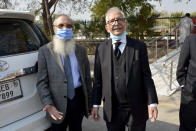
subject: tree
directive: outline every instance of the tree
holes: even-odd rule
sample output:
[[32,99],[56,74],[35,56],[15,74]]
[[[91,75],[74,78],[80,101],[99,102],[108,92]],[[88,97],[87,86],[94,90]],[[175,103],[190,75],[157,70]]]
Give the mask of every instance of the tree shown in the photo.
[[156,17],[157,19],[160,15],[160,14],[153,12],[152,14],[151,5],[147,4],[143,6],[142,6],[139,12],[134,15],[129,16],[127,19],[129,23],[128,29],[129,33],[130,36],[131,34],[131,36],[136,38],[137,39],[144,40],[144,37],[146,36],[150,37],[148,36],[155,36],[156,34],[152,29],[152,27],[155,25],[156,21]]
[[[90,2],[87,0],[39,0],[35,1],[33,0],[28,3],[28,9],[32,11],[37,15],[41,14],[43,20],[44,30],[47,36],[50,36],[51,33],[50,33],[52,29],[48,28],[51,27],[52,27],[52,20],[54,13],[56,10],[56,8],[60,8],[66,10],[69,8],[71,9],[70,12],[73,10],[76,12],[80,12],[85,11],[86,8],[90,6],[91,2]],[[29,0],[25,0],[27,1]]]
[[3,9],[7,9],[11,7],[12,6],[11,1],[12,0],[2,0],[0,3],[0,8]]
[[[74,12],[79,12],[86,11],[84,10],[88,8],[86,7],[90,7],[92,3],[92,0],[89,1],[89,0],[23,0],[24,3],[24,1],[27,3],[27,7],[26,8],[32,12],[34,12],[35,15],[39,15],[43,16],[41,17],[43,21],[44,28],[45,34],[49,37],[53,34],[52,25],[52,16],[54,15],[54,11],[55,13],[57,7],[61,9],[68,10],[68,7],[71,13],[74,9]],[[0,3],[0,8],[7,9],[13,9],[17,1],[18,1],[20,0],[1,0]],[[21,0],[20,1],[21,2]]]
[[0,9],[15,9],[15,8],[19,3],[18,4],[17,0],[1,0],[0,3]]
[[[109,8],[114,7],[114,6],[117,7],[122,10],[125,14],[125,16],[129,16],[134,14],[135,12],[139,12],[138,11],[142,6],[149,5],[149,4],[148,0],[96,0],[95,3],[95,4],[91,9],[91,10],[93,14],[92,16],[95,16],[99,18],[102,17],[104,17],[106,12]],[[161,1],[159,0],[153,0],[156,1]],[[151,7],[152,9],[152,6]]]
[[196,12],[192,12],[194,13],[191,13],[191,17],[196,17]]
[[176,13],[171,13],[171,27],[175,27],[179,22],[180,20],[184,15],[184,13],[182,12],[174,12]]
[[[96,1],[94,6],[91,9],[92,13],[92,19],[104,19],[106,11],[110,8],[115,6],[119,8],[124,12],[129,24],[128,29],[129,34],[139,39],[144,39],[144,36],[152,33],[152,30],[149,29],[152,27],[155,22],[155,17],[157,17],[160,15],[152,12],[153,8],[153,7],[148,1],[148,0],[106,0],[98,0],[100,1]],[[158,1],[160,0],[155,0]]]

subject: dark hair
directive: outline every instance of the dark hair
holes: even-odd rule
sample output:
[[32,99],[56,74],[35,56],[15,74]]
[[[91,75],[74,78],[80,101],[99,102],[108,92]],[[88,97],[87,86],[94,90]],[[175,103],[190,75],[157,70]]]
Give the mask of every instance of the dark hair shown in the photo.
[[185,16],[190,17],[190,13],[186,13]]

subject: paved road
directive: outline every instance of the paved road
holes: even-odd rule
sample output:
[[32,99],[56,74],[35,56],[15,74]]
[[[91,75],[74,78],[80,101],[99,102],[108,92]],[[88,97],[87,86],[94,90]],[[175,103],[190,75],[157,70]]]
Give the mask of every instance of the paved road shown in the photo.
[[[167,97],[168,96],[158,96],[159,98],[159,106],[158,104],[159,115],[158,119],[155,123],[147,122],[147,131],[178,131],[179,121],[178,113],[179,111],[180,95],[180,91],[177,91],[176,93],[171,96]],[[84,119],[83,124],[83,131],[106,131],[106,128],[104,120],[102,119],[100,121],[96,122],[92,120],[92,118],[87,119],[89,120]],[[104,118],[102,116],[102,108],[100,108],[100,112],[101,118]]]

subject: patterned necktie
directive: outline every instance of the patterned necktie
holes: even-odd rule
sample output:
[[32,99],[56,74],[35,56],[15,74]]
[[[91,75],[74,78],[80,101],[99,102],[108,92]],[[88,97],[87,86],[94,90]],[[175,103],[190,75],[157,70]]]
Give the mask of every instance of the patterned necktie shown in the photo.
[[122,42],[115,42],[117,43],[113,43],[115,44],[115,48],[114,53],[116,58],[119,59],[121,55],[121,53],[119,47],[121,43]]
[[73,98],[75,94],[74,86],[73,82],[73,78],[72,73],[70,60],[68,55],[66,55],[64,61],[64,67],[65,73],[67,80],[67,94],[69,99],[73,99]]

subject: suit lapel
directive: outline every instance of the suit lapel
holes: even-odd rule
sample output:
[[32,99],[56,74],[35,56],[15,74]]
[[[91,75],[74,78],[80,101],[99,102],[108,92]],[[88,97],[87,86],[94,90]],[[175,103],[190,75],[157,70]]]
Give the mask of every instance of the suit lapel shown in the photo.
[[107,57],[105,59],[106,64],[108,68],[108,77],[110,80],[111,82],[112,78],[111,74],[112,70],[112,67],[111,69],[112,65],[112,50],[113,52],[112,45],[112,39],[108,39],[110,40],[106,42],[106,48],[104,49],[104,53],[105,53],[103,57]]
[[84,71],[83,72],[83,67],[82,63],[83,65],[82,60],[82,55],[80,49],[79,51],[79,47],[76,43],[75,53],[79,67],[80,74],[82,78],[82,82],[84,79],[82,71],[83,73]]
[[[78,63],[79,67],[82,66],[82,62],[81,64],[82,58],[82,54],[80,54],[80,52],[78,48],[79,48],[77,44],[76,43],[75,53]],[[81,69],[80,70],[81,72]]]
[[127,38],[127,42],[125,50],[126,48],[126,87],[128,85],[129,77],[132,65],[133,62],[134,50],[133,46],[134,42],[133,44],[134,40],[133,42],[128,36]]

